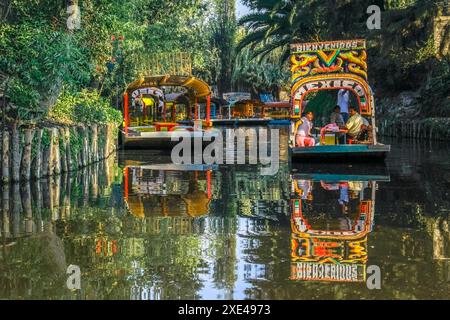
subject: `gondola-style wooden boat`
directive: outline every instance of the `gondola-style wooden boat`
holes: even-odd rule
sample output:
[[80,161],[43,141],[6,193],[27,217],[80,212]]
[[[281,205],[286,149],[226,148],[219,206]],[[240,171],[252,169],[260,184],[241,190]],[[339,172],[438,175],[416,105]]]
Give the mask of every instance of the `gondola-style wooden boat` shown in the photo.
[[241,126],[252,126],[267,125],[270,121],[270,119],[264,117],[262,113],[264,106],[262,102],[254,100],[245,99],[234,102],[231,102],[228,106],[228,114],[223,114],[220,118],[216,118],[211,120],[214,125]]
[[[122,145],[127,148],[157,148],[172,147],[180,141],[174,137],[179,137],[181,131],[184,136],[205,140],[204,137],[214,137],[218,132],[212,128],[210,115],[211,107],[211,91],[209,86],[201,80],[191,76],[164,75],[162,76],[147,76],[130,83],[124,95],[124,121],[122,131]],[[206,107],[203,113],[200,109],[200,102],[203,102]],[[170,94],[176,98],[169,99]],[[202,113],[205,117],[201,118]]]
[[[371,160],[383,160],[390,151],[390,146],[382,144],[377,141],[377,130],[375,118],[375,102],[372,91],[367,82],[367,57],[365,40],[352,40],[348,41],[338,41],[314,43],[305,43],[292,45],[291,50],[292,75],[291,92],[291,123],[290,146],[290,156],[293,161],[330,160],[334,161],[343,160],[360,160],[364,161]],[[349,140],[339,145],[336,138],[334,143],[328,143],[324,140],[312,147],[303,147],[296,145],[295,136],[295,124],[301,119],[305,104],[304,101],[308,94],[322,90],[339,90],[341,89],[348,90],[356,96],[360,115],[369,119],[368,134],[369,138],[365,141]]]
[[262,112],[264,117],[270,120],[268,125],[290,125],[290,112],[291,104],[287,101],[278,101],[276,102],[266,102],[263,107],[263,111]]

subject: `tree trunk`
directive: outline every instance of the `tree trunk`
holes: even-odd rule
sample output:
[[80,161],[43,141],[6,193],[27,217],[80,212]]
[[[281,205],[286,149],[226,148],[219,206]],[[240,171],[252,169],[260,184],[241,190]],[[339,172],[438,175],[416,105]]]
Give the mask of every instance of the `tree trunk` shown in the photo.
[[70,129],[67,127],[65,127],[64,130],[64,136],[66,140],[66,155],[65,153],[66,158],[67,168],[67,172],[69,172],[73,170],[73,166],[72,155],[70,140]]
[[15,122],[12,127],[12,177],[12,181],[16,182],[20,181],[20,168],[21,160],[20,139],[20,134],[17,121]]
[[42,144],[42,140],[43,130],[39,128],[37,128],[35,134],[37,138],[36,141],[36,153],[35,157],[33,161],[33,178],[38,179],[40,179],[42,175],[42,159],[43,155]]
[[21,180],[28,181],[30,180],[31,164],[32,148],[32,144],[34,133],[34,129],[25,129],[24,132],[24,137],[25,143],[23,151],[21,167]]
[[9,134],[8,130],[3,132],[2,143],[2,182],[5,183],[9,183],[10,179],[9,171],[10,166],[9,165],[10,156],[9,139]]
[[59,175],[61,172],[61,160],[59,142],[59,132],[57,128],[53,128],[53,137],[54,135],[53,144],[53,149],[54,149],[53,153],[53,157],[52,159],[54,171],[54,175]]
[[53,175],[53,165],[52,167],[53,149],[52,145],[53,143],[53,130],[47,128],[43,130],[45,130],[49,136],[49,145],[44,147],[43,153],[42,166],[42,176],[49,176]]
[[92,134],[91,137],[92,153],[92,157],[91,162],[97,162],[99,161],[98,146],[98,126],[95,124],[94,123],[91,127]]
[[66,152],[67,154],[67,142],[65,132],[65,128],[61,127],[58,131],[60,144],[61,144],[59,149],[61,154],[60,155],[61,172],[68,172],[67,161]]

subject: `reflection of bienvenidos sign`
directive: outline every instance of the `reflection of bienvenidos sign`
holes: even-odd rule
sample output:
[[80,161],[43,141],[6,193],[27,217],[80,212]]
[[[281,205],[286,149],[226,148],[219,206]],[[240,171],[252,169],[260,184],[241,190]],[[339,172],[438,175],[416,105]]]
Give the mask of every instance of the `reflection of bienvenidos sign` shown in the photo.
[[333,41],[313,43],[305,43],[295,44],[291,45],[291,49],[292,53],[313,52],[319,51],[319,50],[323,51],[341,49],[348,50],[352,50],[365,49],[366,47],[365,40],[350,40],[346,41]]
[[319,263],[301,262],[291,263],[291,280],[321,281],[357,282],[361,282],[365,281],[365,265],[357,264],[339,264]]

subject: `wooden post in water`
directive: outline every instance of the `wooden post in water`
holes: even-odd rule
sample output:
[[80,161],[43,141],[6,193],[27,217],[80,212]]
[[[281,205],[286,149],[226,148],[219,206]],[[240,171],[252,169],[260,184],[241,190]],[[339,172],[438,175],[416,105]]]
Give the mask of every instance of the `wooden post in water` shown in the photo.
[[72,155],[71,145],[70,141],[71,133],[69,127],[65,127],[64,130],[64,135],[66,142],[66,155],[65,153],[67,168],[67,172],[69,172],[73,170],[73,166]]
[[67,155],[67,141],[64,127],[60,127],[58,131],[60,139],[59,140],[62,145],[61,145],[59,149],[61,153],[61,149],[63,152],[64,153],[60,154],[61,172],[68,172],[68,167],[66,153]]
[[20,166],[21,160],[20,139],[20,133],[17,122],[15,122],[12,127],[12,146],[11,144],[12,151],[12,179],[10,179],[14,182],[19,182],[20,180]]
[[24,181],[28,181],[30,180],[31,172],[31,165],[32,147],[32,143],[34,135],[34,129],[30,128],[28,128],[24,130],[24,145],[21,166],[21,179]]
[[51,163],[53,148],[52,149],[53,132],[51,129],[45,128],[45,132],[46,136],[48,136],[49,141],[48,145],[45,145],[43,149],[42,170],[42,176],[51,176],[53,173]]
[[53,173],[55,175],[59,175],[61,172],[61,162],[60,157],[59,138],[59,132],[57,128],[53,128],[53,136],[54,136],[52,145],[54,150],[53,152],[53,156],[52,161],[54,170]]
[[10,166],[9,165],[10,154],[9,143],[9,133],[6,129],[3,133],[2,142],[2,181],[4,184],[9,183],[10,180],[9,171]]
[[33,168],[32,170],[33,174],[33,178],[38,179],[40,179],[42,175],[42,158],[43,154],[42,145],[42,139],[43,131],[41,128],[37,128],[35,133],[36,137],[36,154],[33,161]]
[[98,150],[98,126],[95,124],[94,123],[91,127],[92,134],[91,136],[92,156],[91,163],[93,162],[97,162],[99,161]]

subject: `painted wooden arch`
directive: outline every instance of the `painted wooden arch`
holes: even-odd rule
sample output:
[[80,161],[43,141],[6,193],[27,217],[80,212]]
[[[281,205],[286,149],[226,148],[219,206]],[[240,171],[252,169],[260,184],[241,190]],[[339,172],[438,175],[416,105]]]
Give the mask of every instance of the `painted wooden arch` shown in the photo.
[[325,90],[338,90],[343,89],[351,91],[356,97],[358,102],[360,114],[366,116],[372,116],[373,110],[373,103],[371,90],[366,82],[361,80],[361,78],[351,74],[343,74],[335,75],[329,74],[331,75],[324,75],[305,78],[293,84],[291,92],[293,106],[292,107],[292,118],[301,117],[303,102],[308,93]]

